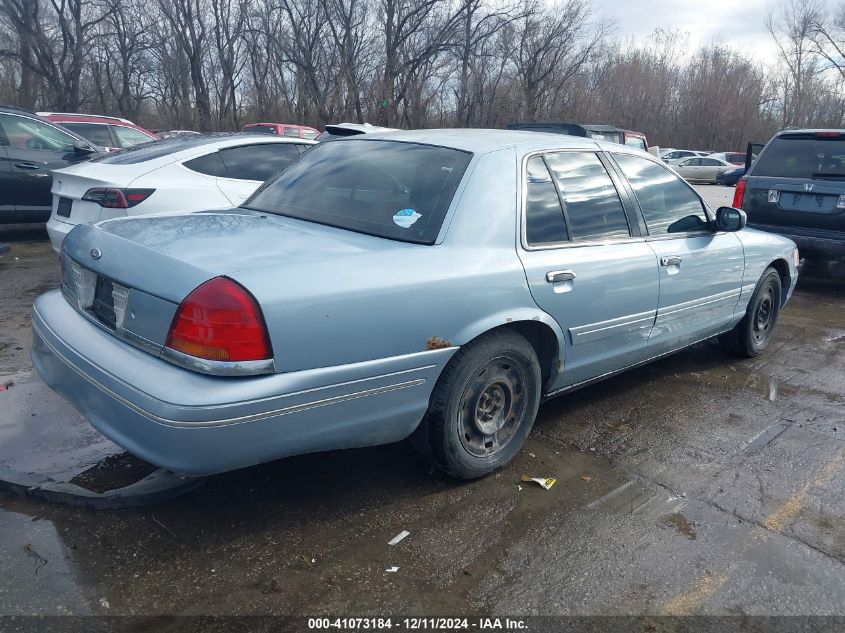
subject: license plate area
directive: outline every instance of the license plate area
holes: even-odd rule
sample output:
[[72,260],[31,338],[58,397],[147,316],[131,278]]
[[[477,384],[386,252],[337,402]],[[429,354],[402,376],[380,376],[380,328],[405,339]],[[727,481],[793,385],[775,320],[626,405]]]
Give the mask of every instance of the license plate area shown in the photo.
[[831,213],[837,211],[836,207],[839,196],[837,195],[782,191],[780,195],[779,205],[782,209],[790,211],[802,211],[820,213]]
[[69,218],[71,214],[73,200],[65,197],[60,197],[58,201],[56,213],[57,215],[62,217]]

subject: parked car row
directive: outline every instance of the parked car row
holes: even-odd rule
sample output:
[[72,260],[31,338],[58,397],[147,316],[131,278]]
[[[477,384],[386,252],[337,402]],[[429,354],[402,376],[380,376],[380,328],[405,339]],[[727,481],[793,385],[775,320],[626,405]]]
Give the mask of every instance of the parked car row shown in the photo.
[[25,127],[38,146],[67,134],[63,147],[93,160],[69,162],[55,173],[49,235],[62,260],[62,289],[39,297],[33,309],[34,367],[49,385],[74,403],[98,429],[129,451],[157,465],[188,475],[209,474],[307,452],[380,444],[408,438],[432,464],[459,478],[481,477],[512,460],[530,432],[540,399],[559,395],[714,336],[735,353],[752,356],[763,352],[798,279],[797,241],[809,250],[845,240],[845,137],[837,131],[791,131],[774,138],[739,183],[734,207],[711,210],[686,181],[717,179],[735,169],[728,156],[687,156],[670,165],[619,138],[596,140],[597,126],[581,126],[586,134],[538,134],[532,130],[397,130],[350,123],[331,125],[315,140],[300,129],[174,136],[107,153],[33,114]]

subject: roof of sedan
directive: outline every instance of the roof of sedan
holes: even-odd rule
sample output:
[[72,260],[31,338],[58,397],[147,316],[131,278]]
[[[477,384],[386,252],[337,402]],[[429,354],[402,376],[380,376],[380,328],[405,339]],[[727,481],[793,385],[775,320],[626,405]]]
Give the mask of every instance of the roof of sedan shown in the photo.
[[518,147],[522,149],[563,148],[594,148],[605,145],[592,139],[561,134],[530,131],[490,129],[425,129],[419,130],[400,131],[352,136],[351,140],[373,140],[380,139],[429,144],[452,148],[477,153],[482,153],[510,147]]

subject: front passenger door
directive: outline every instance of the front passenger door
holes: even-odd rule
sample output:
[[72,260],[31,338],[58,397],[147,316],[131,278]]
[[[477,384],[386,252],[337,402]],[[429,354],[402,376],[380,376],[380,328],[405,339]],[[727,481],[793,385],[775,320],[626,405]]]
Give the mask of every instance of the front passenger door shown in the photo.
[[712,226],[702,201],[692,188],[659,163],[639,156],[614,153],[613,157],[632,188],[648,233],[647,242],[657,256],[660,282],[659,301],[656,321],[649,339],[649,356],[655,356],[723,332],[729,327],[740,295],[744,266],[744,251],[740,240],[734,233],[716,232]]

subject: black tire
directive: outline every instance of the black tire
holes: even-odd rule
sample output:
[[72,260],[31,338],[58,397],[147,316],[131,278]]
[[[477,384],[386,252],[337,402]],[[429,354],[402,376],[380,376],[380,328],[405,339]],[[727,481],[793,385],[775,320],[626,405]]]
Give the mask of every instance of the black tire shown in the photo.
[[541,374],[538,358],[531,344],[518,333],[504,329],[486,334],[458,350],[444,369],[431,395],[429,408],[425,418],[411,438],[411,444],[433,465],[452,476],[462,479],[480,478],[507,464],[520,450],[532,428],[539,406],[541,391]]
[[750,358],[761,354],[766,348],[770,340],[779,315],[782,289],[781,279],[777,271],[769,266],[764,272],[749,302],[745,317],[729,332],[723,335],[719,339],[723,346],[742,356]]

